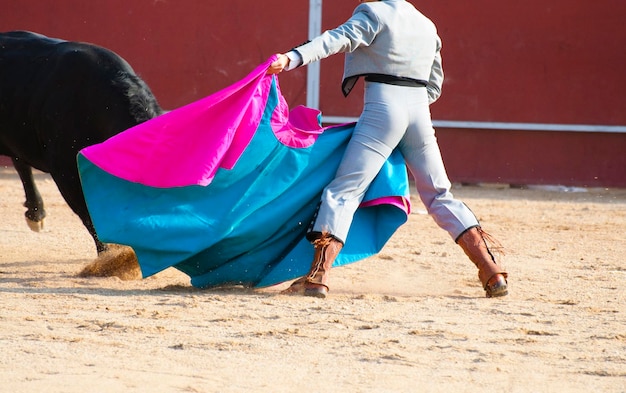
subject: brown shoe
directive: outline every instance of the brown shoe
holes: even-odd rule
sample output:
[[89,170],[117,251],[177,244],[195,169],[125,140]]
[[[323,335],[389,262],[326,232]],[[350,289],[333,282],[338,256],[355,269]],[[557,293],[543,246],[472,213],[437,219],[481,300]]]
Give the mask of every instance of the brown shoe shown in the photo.
[[283,290],[279,293],[289,295],[294,295],[298,294],[303,295],[305,291],[306,277],[300,277],[300,278],[294,281],[287,289]]
[[487,242],[489,241],[497,247],[499,243],[479,227],[472,227],[461,234],[457,240],[457,242],[478,269],[478,275],[481,282],[486,293],[486,297],[496,297],[508,295],[508,284],[507,280],[508,274],[502,270],[497,263],[494,255],[490,249]]
[[504,273],[499,273],[490,278],[484,286],[486,293],[486,297],[497,297],[504,296],[508,294],[507,278],[507,273],[503,272]]
[[303,294],[307,296],[322,298],[327,297],[329,289],[328,284],[330,270],[335,259],[343,247],[343,243],[328,233],[322,233],[312,241],[315,249],[314,258],[309,273],[305,276],[293,282],[289,288],[281,292],[284,294]]

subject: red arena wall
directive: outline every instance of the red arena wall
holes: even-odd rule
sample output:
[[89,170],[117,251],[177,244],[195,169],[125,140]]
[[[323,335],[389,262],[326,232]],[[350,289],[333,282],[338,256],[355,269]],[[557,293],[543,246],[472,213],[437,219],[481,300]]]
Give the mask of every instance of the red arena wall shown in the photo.
[[[431,107],[442,151],[451,180],[461,182],[497,182],[521,184],[557,184],[596,187],[626,187],[626,75],[623,70],[626,59],[626,31],[621,20],[626,13],[626,3],[621,0],[590,1],[537,0],[521,3],[485,1],[460,2],[455,0],[423,1],[413,0],[414,4],[436,23],[443,41],[443,55],[446,77],[442,98]],[[109,0],[105,2],[89,2],[73,0],[37,0],[11,1],[1,0],[0,30],[29,30],[64,39],[92,42],[109,48],[122,55],[149,84],[164,107],[172,109],[207,95],[238,80],[276,51],[285,51],[308,38],[309,2],[231,0],[226,2],[211,2],[200,0]],[[343,58],[336,56],[321,62],[319,107],[326,117],[355,117],[361,111],[361,85],[346,100],[339,91]],[[307,69],[303,68],[280,75],[282,91],[291,105],[305,104]],[[324,2],[322,16],[322,29],[331,28],[347,19],[358,2]]]

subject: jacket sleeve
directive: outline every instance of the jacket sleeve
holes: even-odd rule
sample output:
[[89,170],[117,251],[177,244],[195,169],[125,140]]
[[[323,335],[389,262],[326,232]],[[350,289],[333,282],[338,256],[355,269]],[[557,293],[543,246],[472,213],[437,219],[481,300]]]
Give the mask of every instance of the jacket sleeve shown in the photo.
[[302,65],[308,64],[338,53],[351,52],[360,46],[366,46],[370,45],[382,27],[376,14],[362,4],[356,8],[351,18],[347,21],[334,29],[326,31],[309,42],[294,48],[302,57]]
[[444,74],[442,64],[441,50],[442,46],[441,39],[437,36],[437,48],[434,60],[432,65],[427,88],[429,100],[429,104],[431,104],[437,100],[440,97],[444,78]]

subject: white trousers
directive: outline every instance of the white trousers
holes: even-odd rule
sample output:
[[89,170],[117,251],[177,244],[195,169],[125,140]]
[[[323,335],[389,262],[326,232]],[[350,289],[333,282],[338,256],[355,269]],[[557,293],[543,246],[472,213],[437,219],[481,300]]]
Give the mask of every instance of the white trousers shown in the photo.
[[347,147],[334,179],[323,191],[320,207],[312,229],[315,232],[327,231],[340,240],[345,242],[354,215],[368,187],[394,149],[398,147],[403,155],[407,166],[415,181],[417,191],[428,212],[440,227],[447,231],[455,241],[466,229],[479,225],[477,218],[464,203],[454,198],[450,190],[451,185],[446,172],[435,135],[430,113],[426,88],[401,86],[372,82],[365,82],[364,108]]

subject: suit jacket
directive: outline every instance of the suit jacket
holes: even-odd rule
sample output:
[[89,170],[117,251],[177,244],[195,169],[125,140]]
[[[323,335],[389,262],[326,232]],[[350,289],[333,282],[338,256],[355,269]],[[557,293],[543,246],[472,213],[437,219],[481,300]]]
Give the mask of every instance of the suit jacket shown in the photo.
[[335,29],[329,30],[307,43],[295,48],[302,58],[302,66],[340,52],[346,53],[343,78],[367,74],[381,74],[427,81],[430,102],[434,102],[440,95],[444,76],[440,52],[442,46],[435,24],[406,0],[383,0],[383,1],[363,3],[356,7],[350,19]]

